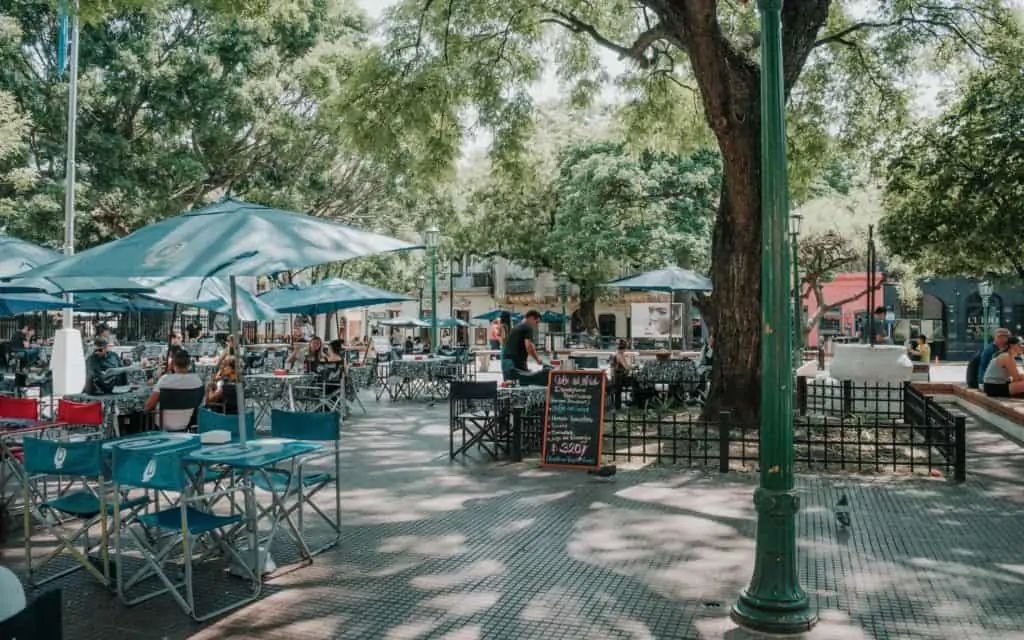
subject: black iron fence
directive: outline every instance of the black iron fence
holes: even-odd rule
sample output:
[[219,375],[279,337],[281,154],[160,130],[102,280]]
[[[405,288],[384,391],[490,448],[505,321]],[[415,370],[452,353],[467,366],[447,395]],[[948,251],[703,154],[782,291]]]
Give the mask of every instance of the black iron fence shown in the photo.
[[[804,416],[795,418],[793,441],[795,467],[799,471],[814,471],[935,475],[963,482],[966,476],[966,440],[963,417],[940,418],[933,412],[926,427],[915,420],[892,420],[877,416]],[[758,471],[760,426],[732,421],[730,414],[721,414],[715,421],[703,420],[692,413],[624,411],[609,413],[606,417],[602,450],[605,464],[628,463],[675,465],[728,471]],[[543,419],[539,413],[514,410],[511,415],[512,458],[517,460],[540,453]]]
[[903,422],[913,427],[918,434],[927,442],[934,443],[935,448],[947,458],[952,460],[958,482],[966,480],[966,417],[956,413],[919,390],[907,382],[905,389],[903,405],[904,409]]
[[807,378],[801,376],[796,379],[795,409],[801,417],[816,414],[835,416],[850,416],[854,415],[871,416],[878,419],[895,420],[903,417],[904,383],[855,383],[849,380],[839,381]]

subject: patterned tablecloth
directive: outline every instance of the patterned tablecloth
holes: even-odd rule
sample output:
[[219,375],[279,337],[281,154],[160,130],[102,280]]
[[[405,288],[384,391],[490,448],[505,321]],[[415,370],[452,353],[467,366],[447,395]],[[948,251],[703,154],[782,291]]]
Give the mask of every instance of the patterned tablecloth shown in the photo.
[[458,367],[454,358],[434,358],[436,359],[408,360],[395,361],[391,363],[390,372],[390,377],[411,378],[419,377],[423,378],[433,376],[451,369]]
[[636,379],[639,384],[653,384],[697,386],[698,374],[696,361],[685,359],[683,360],[657,361],[645,362],[637,372]]
[[372,383],[374,379],[374,366],[368,366],[349,367],[348,371],[349,379],[357,390],[368,388]]
[[498,400],[500,405],[509,409],[522,409],[529,413],[543,411],[546,401],[547,387],[532,385],[528,386],[502,387],[498,389]]
[[125,393],[101,395],[81,394],[72,394],[63,396],[63,399],[74,402],[83,403],[99,402],[103,404],[105,420],[108,433],[112,434],[116,433],[116,421],[118,416],[144,410],[145,404],[152,392],[150,388],[143,388],[138,390]]

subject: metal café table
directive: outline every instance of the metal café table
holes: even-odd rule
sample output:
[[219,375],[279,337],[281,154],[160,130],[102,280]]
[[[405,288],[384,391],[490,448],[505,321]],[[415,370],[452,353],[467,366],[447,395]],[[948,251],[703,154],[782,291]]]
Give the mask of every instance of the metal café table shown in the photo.
[[269,415],[277,402],[284,401],[284,408],[290,411],[295,411],[295,387],[298,383],[309,380],[314,376],[310,374],[303,374],[291,373],[279,375],[271,373],[244,375],[243,383],[247,396],[255,405],[255,424],[259,426],[263,418]]
[[[229,469],[234,472],[230,477],[232,482],[245,484],[246,501],[252,500],[253,504],[247,504],[246,512],[250,536],[250,549],[257,549],[259,545],[256,540],[258,515],[270,519],[270,532],[260,541],[265,547],[266,558],[270,558],[270,548],[282,522],[286,525],[304,560],[311,561],[313,556],[299,529],[291,517],[285,502],[291,483],[280,491],[276,491],[271,473],[284,471],[296,476],[298,458],[324,450],[322,445],[312,442],[275,438],[262,438],[244,443],[217,445],[205,445],[186,454],[183,458],[184,462],[197,465],[199,470],[190,470],[195,476],[196,486],[202,486],[204,469]],[[253,477],[258,474],[263,477],[272,499],[271,508],[256,510]],[[267,561],[260,559],[263,570],[255,573],[260,574],[266,573]],[[289,463],[289,469],[278,467],[283,463]]]

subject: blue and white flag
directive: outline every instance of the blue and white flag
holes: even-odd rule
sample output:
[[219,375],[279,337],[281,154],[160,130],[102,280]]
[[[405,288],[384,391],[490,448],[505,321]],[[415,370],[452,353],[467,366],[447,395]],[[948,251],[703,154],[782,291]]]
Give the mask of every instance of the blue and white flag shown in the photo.
[[62,79],[67,65],[69,41],[69,26],[70,18],[67,9],[67,3],[62,1],[59,5],[58,14],[58,32],[57,55],[57,78]]

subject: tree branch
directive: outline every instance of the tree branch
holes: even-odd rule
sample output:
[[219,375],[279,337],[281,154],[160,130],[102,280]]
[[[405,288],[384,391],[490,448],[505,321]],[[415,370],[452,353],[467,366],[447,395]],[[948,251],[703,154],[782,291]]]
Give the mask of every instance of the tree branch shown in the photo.
[[555,24],[576,34],[587,35],[598,45],[619,55],[620,60],[628,59],[636,63],[642,69],[647,69],[653,66],[655,59],[645,55],[646,51],[657,42],[667,37],[669,33],[663,24],[657,24],[638,35],[632,45],[626,46],[617,43],[600,33],[597,28],[569,13],[550,7],[544,8],[556,18],[543,18],[540,23]]

